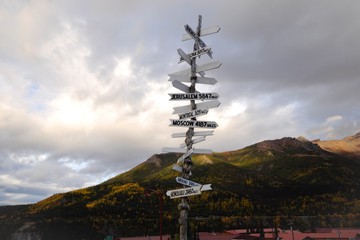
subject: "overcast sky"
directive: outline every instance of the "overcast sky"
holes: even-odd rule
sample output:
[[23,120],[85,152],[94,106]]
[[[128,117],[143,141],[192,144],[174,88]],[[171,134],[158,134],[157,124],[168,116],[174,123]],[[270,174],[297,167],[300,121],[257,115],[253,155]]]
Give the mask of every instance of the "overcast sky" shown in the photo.
[[223,64],[219,69],[207,71],[205,76],[217,78],[218,83],[213,86],[197,86],[198,90],[204,92],[218,92],[221,106],[212,110],[200,120],[216,121],[219,125],[213,136],[207,137],[207,141],[197,144],[197,148],[209,148],[216,152],[239,149],[263,140],[303,136],[309,139],[338,139],[360,132],[360,18],[360,1],[330,0],[287,1],[264,0],[190,1],[178,0],[126,1],[108,0],[104,1],[84,0],[0,0],[0,20],[2,24],[0,34],[0,204],[34,203],[53,194],[97,184],[137,165],[165,147],[178,147],[184,139],[172,139],[170,134],[187,130],[169,126],[169,119],[175,118],[172,107],[188,103],[169,102],[168,93],[177,92],[168,80],[168,74],[188,68],[187,63],[178,64],[179,58],[176,49],[181,48],[187,53],[191,52],[193,41],[181,42],[185,23],[196,29],[199,14],[203,15],[203,27],[218,25],[222,28],[219,33],[203,37],[204,42],[213,48],[213,61],[206,54],[198,60],[199,64],[220,60]]

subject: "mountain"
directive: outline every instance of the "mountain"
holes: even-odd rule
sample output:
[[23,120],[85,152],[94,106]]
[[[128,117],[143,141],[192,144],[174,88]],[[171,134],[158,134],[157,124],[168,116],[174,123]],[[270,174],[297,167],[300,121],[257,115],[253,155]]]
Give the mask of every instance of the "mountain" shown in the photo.
[[312,141],[317,144],[322,148],[328,151],[342,155],[349,156],[347,157],[360,159],[360,132],[353,136],[345,137],[345,138],[341,140],[337,140],[323,141],[318,140]]
[[[332,226],[336,225],[351,226],[360,225],[360,150],[359,139],[360,133],[337,141],[309,141],[303,137],[295,138],[286,137],[281,139],[263,141],[235,151],[193,156],[192,180],[204,184],[212,183],[212,190],[190,198],[191,209],[189,213],[190,228],[205,231],[239,227],[254,227],[254,225],[272,226],[274,220],[285,229],[290,220],[299,228],[305,229],[315,226]],[[56,194],[35,204],[24,206],[0,207],[0,240],[16,236],[18,240],[31,234],[39,239],[102,239],[107,234],[122,236],[157,234],[159,222],[159,193],[162,201],[164,232],[177,234],[178,200],[171,200],[163,194],[168,190],[182,187],[173,180],[180,174],[171,168],[181,154],[170,154],[156,154],[134,168],[98,185],[61,194]],[[296,216],[311,216],[305,218]]]

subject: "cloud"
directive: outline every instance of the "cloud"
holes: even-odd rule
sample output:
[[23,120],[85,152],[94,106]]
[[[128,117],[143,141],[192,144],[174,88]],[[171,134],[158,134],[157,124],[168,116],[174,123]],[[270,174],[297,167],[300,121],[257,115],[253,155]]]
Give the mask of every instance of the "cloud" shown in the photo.
[[[242,1],[215,2],[195,1],[106,1],[22,1],[0,2],[0,20],[5,23],[0,34],[0,185],[0,202],[13,203],[31,203],[57,192],[93,185],[135,166],[165,146],[175,147],[182,143],[182,139],[171,139],[171,133],[182,131],[168,126],[173,106],[185,104],[169,102],[167,93],[175,92],[166,75],[188,67],[186,63],[178,64],[177,47],[189,52],[192,48],[192,41],[180,42],[186,23],[195,28],[198,14],[203,14],[203,27],[219,24],[223,29],[217,34],[202,39],[213,48],[214,60],[221,60],[223,64],[220,69],[207,72],[207,77],[215,77],[219,83],[214,86],[196,86],[199,91],[219,92],[222,105],[201,118],[219,123],[214,136],[209,137],[198,147],[221,151],[234,150],[262,140],[301,135],[309,139],[341,138],[359,132],[360,104],[358,75],[360,31],[357,21],[360,4],[353,1],[303,1],[299,2],[279,1],[266,2]],[[209,58],[205,55],[198,60],[199,64],[208,62]]]

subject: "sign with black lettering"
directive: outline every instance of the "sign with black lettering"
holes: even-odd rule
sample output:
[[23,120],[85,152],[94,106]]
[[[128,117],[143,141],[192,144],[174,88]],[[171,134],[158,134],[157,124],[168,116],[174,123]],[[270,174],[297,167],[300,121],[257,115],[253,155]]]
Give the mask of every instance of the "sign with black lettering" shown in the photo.
[[[213,26],[211,27],[206,28],[202,29],[201,29],[200,33],[200,37],[212,34],[219,32],[221,28],[218,26]],[[192,35],[191,37],[188,33],[185,33],[182,37],[182,41],[184,41],[192,39]]]
[[176,179],[176,183],[177,181],[180,185],[181,184],[191,187],[197,186],[201,186],[201,184],[197,183],[181,177],[176,177],[175,181]]
[[182,114],[179,114],[179,119],[184,119],[191,118],[199,116],[205,115],[207,114],[209,110],[207,109],[197,109],[195,110],[194,110],[190,112]]
[[171,199],[176,198],[185,197],[190,196],[197,195],[201,194],[201,190],[200,192],[201,186],[194,186],[196,187],[185,188],[173,190],[170,190],[166,192],[166,195],[170,197]]
[[209,100],[216,99],[220,96],[218,94],[213,92],[214,93],[169,93],[170,99],[169,99],[170,101],[179,100]]
[[184,120],[170,119],[171,123],[170,126],[183,127],[187,127],[210,128],[215,128],[218,126],[216,122],[212,121],[200,121],[188,120]]
[[205,48],[201,48],[184,56],[183,53],[184,52],[179,52],[179,48],[178,50],[179,56],[180,54],[180,59],[179,63],[183,62],[184,61],[188,62],[189,64],[190,60],[191,59],[192,59],[196,57],[200,56],[204,54],[207,54],[210,50],[211,52],[211,48],[209,47],[203,47]]

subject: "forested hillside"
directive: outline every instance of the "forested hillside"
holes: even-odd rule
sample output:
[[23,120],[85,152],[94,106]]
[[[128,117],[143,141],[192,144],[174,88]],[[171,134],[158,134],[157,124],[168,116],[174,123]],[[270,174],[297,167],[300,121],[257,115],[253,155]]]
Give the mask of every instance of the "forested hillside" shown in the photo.
[[[190,198],[190,228],[194,230],[210,231],[243,227],[254,228],[262,226],[288,228],[290,223],[302,230],[314,227],[337,226],[360,226],[360,160],[356,154],[342,154],[335,151],[324,150],[319,142],[310,142],[303,138],[283,138],[281,139],[264,141],[236,151],[193,156],[193,181],[205,184],[211,183],[213,190]],[[88,239],[100,239],[107,234],[122,236],[154,234],[158,233],[159,217],[159,205],[162,201],[164,232],[174,234],[178,232],[177,225],[178,212],[177,207],[179,200],[171,200],[164,194],[168,190],[182,187],[175,182],[175,177],[180,175],[172,168],[180,154],[155,154],[140,165],[101,184],[78,190],[56,195],[32,205],[8,208],[0,207],[1,236],[8,236],[26,222],[34,223],[24,231],[35,232],[47,239],[74,239],[80,237]],[[360,151],[354,147],[353,152]]]

